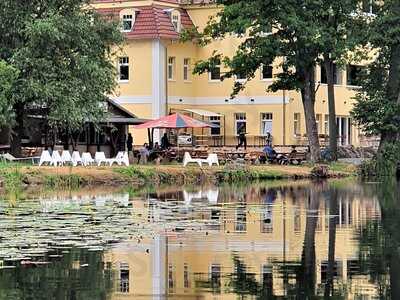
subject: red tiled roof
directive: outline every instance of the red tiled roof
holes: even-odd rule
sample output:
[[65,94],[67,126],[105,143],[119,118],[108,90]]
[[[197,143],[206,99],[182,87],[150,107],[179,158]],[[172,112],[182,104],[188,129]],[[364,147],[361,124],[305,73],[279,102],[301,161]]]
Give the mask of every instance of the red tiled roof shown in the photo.
[[[125,34],[128,39],[155,39],[160,38],[175,39],[179,39],[179,33],[176,32],[173,26],[169,15],[166,10],[171,9],[170,7],[151,5],[152,6],[137,7],[133,7],[138,11],[132,31]],[[178,8],[181,14],[181,20],[182,28],[186,29],[195,26],[186,11],[186,10]],[[118,19],[121,8],[113,8],[111,9],[97,9],[98,12],[103,15],[109,15]]]

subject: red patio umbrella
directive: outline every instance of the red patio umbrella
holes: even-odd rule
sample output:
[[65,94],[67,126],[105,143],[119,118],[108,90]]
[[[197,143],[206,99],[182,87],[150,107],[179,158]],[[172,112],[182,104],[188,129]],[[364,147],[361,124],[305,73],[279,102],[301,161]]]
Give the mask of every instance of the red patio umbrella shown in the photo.
[[209,128],[214,126],[218,127],[218,125],[211,124],[192,118],[188,116],[177,113],[171,115],[165,116],[155,120],[152,120],[142,124],[133,126],[133,128],[137,129],[156,128],[173,128],[177,129],[182,128]]

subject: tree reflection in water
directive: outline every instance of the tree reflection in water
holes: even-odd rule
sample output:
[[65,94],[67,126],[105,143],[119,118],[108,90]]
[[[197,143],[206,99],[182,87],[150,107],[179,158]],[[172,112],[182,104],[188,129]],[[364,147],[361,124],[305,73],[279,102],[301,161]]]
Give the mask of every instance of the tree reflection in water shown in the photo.
[[112,273],[111,268],[105,268],[103,258],[103,252],[90,252],[86,250],[70,250],[70,253],[64,253],[62,259],[57,261],[53,261],[48,265],[36,267],[20,267],[13,269],[8,269],[0,270],[0,299],[11,299],[15,300],[30,299],[44,299],[93,300],[101,300],[109,299],[113,288]]
[[367,226],[361,231],[360,244],[360,259],[363,273],[370,274],[372,279],[379,287],[379,295],[380,299],[400,299],[400,183],[393,180],[388,180],[376,186],[376,193],[378,197],[381,209],[381,218],[380,222],[372,220],[368,221]]

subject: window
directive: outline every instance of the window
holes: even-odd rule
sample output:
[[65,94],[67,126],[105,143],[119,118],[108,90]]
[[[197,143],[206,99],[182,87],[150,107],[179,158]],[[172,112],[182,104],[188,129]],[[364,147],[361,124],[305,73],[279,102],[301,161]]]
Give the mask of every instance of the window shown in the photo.
[[221,60],[217,59],[212,69],[211,69],[209,74],[211,82],[212,81],[220,81],[221,72],[220,69],[221,68],[220,61]]
[[120,262],[119,265],[120,272],[119,273],[120,281],[119,292],[124,293],[129,293],[129,264],[125,262]]
[[168,267],[168,287],[169,289],[173,289],[174,287],[174,280],[173,267],[170,263]]
[[220,135],[221,131],[220,124],[221,126],[220,117],[221,116],[211,116],[210,119],[211,124],[217,125],[220,127],[211,128],[211,135]]
[[174,79],[175,63],[175,57],[169,57],[168,60],[168,80],[172,80]]
[[317,129],[318,133],[321,133],[322,119],[322,115],[320,114],[316,114],[316,121]]
[[235,75],[235,80],[238,81],[245,81],[247,78],[246,74],[242,72],[239,73]]
[[120,57],[119,60],[119,80],[122,81],[129,81],[129,57]]
[[218,264],[212,264],[210,268],[210,277],[211,287],[213,290],[213,292],[219,292],[219,290],[221,286],[221,266]]
[[360,84],[360,78],[363,68],[362,66],[350,65],[348,65],[347,68],[347,85],[355,86],[359,86]]
[[299,134],[300,136],[300,113],[294,113],[294,135],[298,136]]
[[[334,84],[342,84],[342,73],[340,69],[340,67],[339,69],[335,63],[333,66],[333,76],[334,76],[333,80]],[[320,82],[324,84],[328,84],[327,83],[326,69],[324,65],[320,65],[321,74],[320,75],[321,80]]]
[[246,132],[246,113],[235,113],[235,131],[236,135],[239,135],[239,133],[244,132]]
[[261,66],[261,79],[264,80],[268,80],[273,78],[273,66],[269,65],[265,65]]
[[171,21],[174,28],[176,32],[180,32],[181,30],[180,13],[179,11],[175,10],[173,10],[171,14]]
[[264,209],[266,210],[261,213],[261,233],[272,233],[273,231],[272,212],[272,205],[267,205]]
[[271,113],[261,113],[261,135],[265,135],[264,136],[268,133],[272,134],[272,124],[273,114]]
[[372,15],[377,13],[379,6],[377,2],[378,1],[372,0],[363,0],[362,3],[362,11],[367,14],[371,14]]
[[124,32],[128,32],[132,31],[134,20],[134,15],[130,14],[127,14],[122,16],[122,31]]
[[187,264],[185,262],[184,267],[184,288],[188,288],[190,287],[189,274],[189,269]]
[[327,136],[329,133],[329,115],[325,115],[324,120],[324,132]]
[[190,79],[190,58],[184,58],[183,71],[183,77],[184,81],[189,81]]
[[235,231],[238,232],[246,232],[247,228],[247,217],[246,212],[247,214],[247,209],[245,205],[241,205],[236,208],[235,223]]

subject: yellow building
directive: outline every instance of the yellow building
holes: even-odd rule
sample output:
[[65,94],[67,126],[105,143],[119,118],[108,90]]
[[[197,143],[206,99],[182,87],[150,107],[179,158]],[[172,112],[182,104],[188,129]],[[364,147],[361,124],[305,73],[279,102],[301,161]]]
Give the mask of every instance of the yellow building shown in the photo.
[[[274,66],[265,66],[260,69],[253,80],[247,83],[246,88],[233,100],[229,98],[235,80],[244,80],[237,78],[220,82],[219,75],[225,71],[221,66],[211,72],[200,76],[192,74],[192,68],[196,61],[207,59],[217,49],[225,55],[232,56],[239,44],[239,39],[233,37],[222,40],[217,40],[203,48],[191,42],[183,43],[179,41],[179,33],[182,29],[196,26],[201,30],[218,9],[214,4],[180,4],[179,0],[164,0],[160,1],[150,0],[94,0],[92,4],[100,13],[120,18],[122,29],[126,36],[126,41],[118,55],[116,62],[119,84],[112,98],[141,118],[158,118],[172,111],[178,110],[220,125],[219,129],[210,129],[194,132],[199,143],[219,144],[224,142],[228,144],[236,144],[237,129],[245,125],[249,144],[262,145],[267,131],[272,134],[274,144],[306,144],[304,115],[300,94],[295,91],[265,92],[279,70],[278,63]],[[360,145],[359,130],[353,125],[349,113],[352,107],[356,88],[354,84],[359,70],[358,66],[349,65],[346,70],[336,69],[336,110],[340,145]],[[320,85],[317,92],[316,115],[320,136],[328,134],[328,108],[326,79],[321,68],[316,68],[316,77]],[[139,144],[147,140],[147,132],[134,130],[135,144]],[[221,135],[226,136],[221,142]]]

